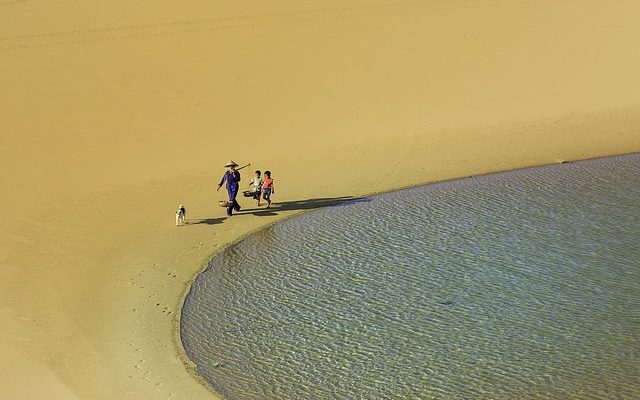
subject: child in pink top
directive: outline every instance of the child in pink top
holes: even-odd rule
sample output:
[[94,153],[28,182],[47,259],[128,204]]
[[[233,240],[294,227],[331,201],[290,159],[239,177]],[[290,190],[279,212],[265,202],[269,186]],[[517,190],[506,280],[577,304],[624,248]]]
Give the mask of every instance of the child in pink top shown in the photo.
[[267,207],[265,208],[269,208],[271,203],[270,196],[270,195],[275,193],[274,190],[273,180],[271,177],[271,172],[269,171],[265,171],[264,174],[265,177],[262,184],[263,197],[267,202]]

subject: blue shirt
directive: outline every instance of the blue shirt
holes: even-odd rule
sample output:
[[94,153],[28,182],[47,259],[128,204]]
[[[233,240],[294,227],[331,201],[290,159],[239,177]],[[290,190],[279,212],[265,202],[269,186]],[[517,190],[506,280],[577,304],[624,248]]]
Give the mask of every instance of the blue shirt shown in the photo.
[[232,172],[228,170],[229,171],[226,171],[221,180],[219,184],[221,187],[226,180],[226,189],[229,191],[234,191],[238,189],[238,182],[241,180],[239,171],[236,171]]

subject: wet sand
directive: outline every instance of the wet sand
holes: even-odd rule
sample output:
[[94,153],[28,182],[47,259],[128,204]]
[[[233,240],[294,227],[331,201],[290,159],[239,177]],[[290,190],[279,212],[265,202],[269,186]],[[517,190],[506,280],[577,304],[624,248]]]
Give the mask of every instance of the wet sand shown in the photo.
[[[357,196],[452,178],[535,165],[640,151],[640,54],[635,50],[640,6],[631,1],[597,2],[434,1],[401,3],[359,1],[291,4],[284,2],[235,4],[198,1],[176,4],[133,5],[123,1],[82,4],[27,0],[0,2],[0,65],[1,109],[0,206],[4,213],[0,231],[0,312],[1,324],[0,398],[101,399],[212,398],[210,390],[198,382],[180,347],[176,329],[182,300],[196,274],[216,251],[259,227],[344,197]],[[228,219],[217,203],[225,195],[214,190],[228,159],[273,171],[276,187],[272,212],[257,211],[250,200],[240,199],[244,211]],[[187,226],[175,228],[173,214],[180,203],[187,205]],[[243,170],[243,183],[248,186],[249,170]]]

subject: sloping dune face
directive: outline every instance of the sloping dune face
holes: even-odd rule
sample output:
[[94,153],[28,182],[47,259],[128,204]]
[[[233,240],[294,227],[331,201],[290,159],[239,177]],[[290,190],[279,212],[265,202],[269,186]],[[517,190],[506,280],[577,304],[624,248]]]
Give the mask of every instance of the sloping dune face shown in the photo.
[[[253,229],[300,211],[303,207],[276,208],[268,218],[247,213],[225,219],[214,189],[228,158],[253,165],[242,173],[246,181],[254,168],[273,170],[278,187],[276,204],[358,195],[466,175],[597,156],[640,151],[640,57],[635,40],[639,35],[640,5],[634,1],[412,1],[242,2],[197,0],[178,2],[0,0],[0,209],[4,210],[0,227],[0,305],[2,357],[0,361],[0,398],[209,398],[212,394],[189,374],[174,336],[182,295],[196,273],[217,249]],[[191,224],[176,230],[172,215],[179,203],[186,203]]]

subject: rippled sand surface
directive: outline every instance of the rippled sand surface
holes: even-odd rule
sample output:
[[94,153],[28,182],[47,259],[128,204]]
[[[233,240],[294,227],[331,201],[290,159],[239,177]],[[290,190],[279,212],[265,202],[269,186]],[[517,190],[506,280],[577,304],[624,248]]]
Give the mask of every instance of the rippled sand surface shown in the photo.
[[183,345],[205,379],[228,399],[351,399],[510,398],[575,399],[640,398],[640,154],[470,178],[380,195],[310,212],[252,235],[221,253],[196,280],[185,302],[181,324]]

